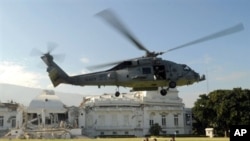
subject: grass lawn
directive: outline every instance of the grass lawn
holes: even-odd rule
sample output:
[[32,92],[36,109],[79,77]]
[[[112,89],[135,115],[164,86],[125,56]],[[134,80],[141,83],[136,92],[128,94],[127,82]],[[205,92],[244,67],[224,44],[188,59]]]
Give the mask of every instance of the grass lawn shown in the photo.
[[[27,141],[96,141],[94,140],[99,141],[143,141],[144,138],[99,138],[95,139],[30,139]],[[184,138],[180,137],[179,139],[177,136],[176,141],[229,141],[229,138],[191,138],[193,137]],[[170,137],[166,137],[168,138],[157,138],[157,141],[170,141]],[[25,139],[12,139],[11,141],[25,141]],[[10,141],[9,139],[0,139],[2,141]],[[149,141],[153,141],[153,138],[150,138]]]

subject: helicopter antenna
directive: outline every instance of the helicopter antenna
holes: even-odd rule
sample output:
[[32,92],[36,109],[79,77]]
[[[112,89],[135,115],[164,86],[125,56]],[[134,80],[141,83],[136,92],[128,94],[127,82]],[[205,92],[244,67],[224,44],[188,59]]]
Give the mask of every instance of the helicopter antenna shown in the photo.
[[207,89],[207,93],[208,95],[210,91],[209,88],[209,84],[208,73],[208,69],[206,69],[206,77]]

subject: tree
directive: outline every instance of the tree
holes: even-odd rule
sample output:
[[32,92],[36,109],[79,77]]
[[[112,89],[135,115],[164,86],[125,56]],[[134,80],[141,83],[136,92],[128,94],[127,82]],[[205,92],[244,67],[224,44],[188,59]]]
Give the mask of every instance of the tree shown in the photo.
[[209,119],[207,118],[203,118],[206,117],[211,116],[212,110],[209,105],[209,97],[205,94],[201,94],[203,95],[200,95],[198,100],[195,103],[195,105],[192,110],[193,116],[193,122],[194,120],[193,127],[193,132],[196,134],[205,134],[205,130],[204,129],[209,126]]
[[156,123],[152,125],[149,130],[150,134],[154,136],[158,136],[162,130],[161,126],[157,123]]
[[209,127],[213,127],[215,130],[217,134],[221,135],[225,134],[225,137],[231,125],[249,125],[250,123],[250,90],[247,89],[243,90],[240,88],[235,88],[232,90],[217,90],[212,92],[207,95],[203,94],[204,95],[200,95],[199,99],[197,99],[193,108],[193,118],[195,122],[193,123],[194,133],[199,134],[204,134],[204,132],[205,128]]

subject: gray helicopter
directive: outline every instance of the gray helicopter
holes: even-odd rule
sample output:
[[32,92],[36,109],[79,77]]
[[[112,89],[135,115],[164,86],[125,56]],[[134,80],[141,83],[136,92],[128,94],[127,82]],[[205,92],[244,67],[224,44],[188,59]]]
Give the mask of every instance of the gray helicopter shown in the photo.
[[160,93],[164,96],[166,95],[169,88],[175,88],[178,86],[190,85],[196,82],[199,82],[205,80],[205,75],[200,75],[185,64],[180,64],[160,58],[158,56],[168,52],[195,44],[210,40],[238,32],[244,29],[244,27],[241,23],[234,26],[204,37],[182,45],[175,47],[164,52],[151,52],[138,41],[111,10],[104,10],[96,15],[104,19],[105,21],[117,30],[136,46],[139,49],[146,52],[146,55],[141,57],[106,64],[102,65],[98,65],[90,68],[100,68],[106,66],[114,66],[109,69],[102,71],[74,76],[70,76],[61,69],[53,60],[53,56],[49,51],[41,56],[41,58],[47,66],[47,71],[52,82],[54,87],[55,87],[62,83],[83,86],[98,86],[99,88],[102,86],[117,86],[117,91],[115,92],[115,96],[120,96],[119,88],[120,86],[124,87],[128,87],[132,88],[132,91],[147,91],[158,90],[158,88],[161,88]]

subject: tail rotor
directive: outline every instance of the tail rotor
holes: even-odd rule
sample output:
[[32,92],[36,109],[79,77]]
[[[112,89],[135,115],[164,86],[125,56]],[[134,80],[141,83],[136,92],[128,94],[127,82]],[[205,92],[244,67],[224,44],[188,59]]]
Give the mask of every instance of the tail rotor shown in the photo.
[[33,56],[41,56],[42,60],[47,62],[45,62],[48,66],[48,61],[53,61],[54,58],[56,60],[54,61],[63,62],[64,58],[65,58],[65,54],[52,54],[52,52],[56,49],[58,45],[57,44],[52,42],[48,42],[47,45],[47,51],[45,53],[42,51],[36,48],[33,48],[31,51],[30,55]]

